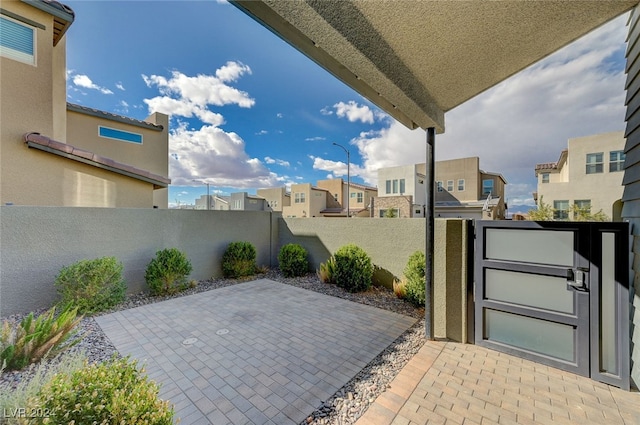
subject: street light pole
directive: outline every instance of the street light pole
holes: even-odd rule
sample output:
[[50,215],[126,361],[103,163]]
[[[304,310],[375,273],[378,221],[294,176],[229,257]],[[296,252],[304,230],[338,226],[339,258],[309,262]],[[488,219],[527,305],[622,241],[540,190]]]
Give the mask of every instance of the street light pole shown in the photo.
[[191,181],[195,182],[202,183],[206,184],[207,188],[207,210],[210,210],[211,203],[210,196],[210,183],[206,182],[203,182],[199,180],[194,179]]
[[347,216],[349,219],[350,215],[350,205],[349,207],[350,201],[350,153],[348,149],[341,145],[337,143],[333,142],[333,145],[337,146],[341,148],[346,152],[347,156]]

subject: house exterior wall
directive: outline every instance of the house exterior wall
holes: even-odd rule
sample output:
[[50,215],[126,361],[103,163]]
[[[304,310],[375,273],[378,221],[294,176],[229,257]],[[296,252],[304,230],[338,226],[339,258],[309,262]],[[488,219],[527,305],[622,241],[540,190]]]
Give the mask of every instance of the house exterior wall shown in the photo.
[[[443,182],[443,190],[435,192],[435,201],[438,202],[456,200],[462,202],[476,201],[482,199],[481,194],[481,186],[482,182],[480,177],[479,162],[479,157],[469,157],[457,159],[438,161],[435,164],[435,180]],[[462,191],[458,190],[458,180],[464,179],[464,188]],[[447,191],[447,181],[453,181],[453,191]]]
[[278,188],[257,189],[257,196],[264,198],[266,203],[265,210],[276,211],[282,211],[283,207],[291,205],[291,197],[287,193],[285,187],[276,187]]
[[409,218],[413,217],[412,212],[412,196],[383,196],[375,199],[374,204],[374,212],[373,217],[376,218],[382,217],[388,209],[398,210],[398,214],[395,218]]
[[[620,131],[569,139],[567,161],[556,170],[541,170],[536,172],[538,180],[537,188],[538,200],[542,199],[543,203],[553,206],[555,201],[568,201],[570,206],[577,200],[591,200],[591,213],[601,211],[616,221],[621,220],[614,210],[614,205],[622,198],[623,190],[622,182],[624,171],[609,172],[609,152],[624,150],[625,144],[625,137],[624,132]],[[586,174],[587,165],[586,158],[589,153],[603,153],[602,173]],[[549,172],[549,183],[544,183],[542,174]]]
[[2,2],[2,12],[11,18],[17,15],[19,23],[35,22],[35,65],[27,64],[4,56],[0,57],[0,152],[0,204],[65,206],[128,207],[167,207],[167,188],[155,190],[153,184],[145,182],[27,147],[24,140],[25,133],[36,132],[52,139],[164,176],[168,175],[168,117],[157,113],[149,119],[163,121],[165,144],[154,151],[148,150],[136,156],[135,152],[108,152],[99,146],[94,119],[85,117],[78,120],[67,113],[66,90],[66,35],[53,47],[54,20],[52,15],[21,1]]
[[21,2],[2,2],[2,8],[42,25],[45,29],[35,28],[36,48],[36,65],[31,65],[0,56],[0,109],[1,113],[0,132],[0,203],[37,203],[42,196],[47,196],[47,188],[34,187],[33,182],[45,183],[49,180],[47,163],[48,157],[30,155],[23,141],[23,134],[29,131],[36,131],[49,135],[64,135],[64,127],[60,122],[61,111],[55,109],[60,107],[60,102],[54,101],[54,93],[58,93],[66,84],[65,76],[58,72],[54,72],[54,66],[61,63],[61,55],[54,55],[54,50],[63,52],[66,41],[64,36],[55,48],[53,44],[53,16]]
[[328,203],[327,207],[335,207],[346,206],[347,196],[346,183],[341,179],[334,179],[318,180],[316,184],[317,187],[327,190],[329,194],[332,201],[330,205]]
[[[303,183],[301,184],[295,184],[291,186],[291,205],[283,207],[283,211],[282,212],[284,217],[321,217],[320,211],[326,208],[327,197],[328,191],[321,189],[313,188],[310,183]],[[296,194],[304,194],[304,202],[296,202]]]
[[632,278],[630,290],[630,317],[632,334],[631,339],[631,378],[636,387],[640,386],[640,77],[639,60],[640,52],[638,48],[640,44],[640,9],[637,5],[632,12],[629,27],[627,58],[626,100],[627,110],[626,116],[627,124],[624,135],[626,139],[624,150],[626,154],[626,159],[624,167],[622,203],[623,201],[622,217],[631,223],[633,244],[631,248],[632,260]]

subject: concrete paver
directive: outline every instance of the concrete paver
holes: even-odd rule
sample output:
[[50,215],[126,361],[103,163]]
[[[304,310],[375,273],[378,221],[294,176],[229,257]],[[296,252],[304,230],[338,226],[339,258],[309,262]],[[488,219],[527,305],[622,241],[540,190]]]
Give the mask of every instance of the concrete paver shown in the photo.
[[148,374],[161,385],[160,397],[175,402],[176,414],[184,425],[193,423],[238,424],[297,424],[340,388],[394,340],[415,323],[417,319],[268,280],[261,279],[97,317],[97,322],[122,355],[129,355],[144,363]]
[[[640,424],[640,395],[637,391],[627,392],[583,377],[475,345],[438,341],[425,343],[419,352],[395,378],[386,392],[381,394],[355,425],[380,425],[473,424],[546,424],[550,423],[567,424],[618,424],[625,425]],[[416,368],[421,368],[420,373],[416,373]]]

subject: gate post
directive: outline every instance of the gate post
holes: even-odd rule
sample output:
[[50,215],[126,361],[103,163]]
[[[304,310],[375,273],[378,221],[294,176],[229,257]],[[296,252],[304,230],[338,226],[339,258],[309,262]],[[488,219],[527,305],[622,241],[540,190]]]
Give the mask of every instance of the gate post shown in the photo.
[[425,335],[428,340],[434,340],[434,332],[433,291],[434,269],[434,232],[435,198],[434,190],[435,182],[435,127],[429,127],[426,132],[426,169],[427,181],[425,185],[426,193],[426,203],[425,212],[426,220],[425,269]]

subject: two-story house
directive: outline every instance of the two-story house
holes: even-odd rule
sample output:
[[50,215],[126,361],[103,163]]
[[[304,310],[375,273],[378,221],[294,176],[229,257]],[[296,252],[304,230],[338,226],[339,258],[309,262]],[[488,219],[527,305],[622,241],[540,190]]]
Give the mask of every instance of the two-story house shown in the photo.
[[555,162],[537,164],[534,169],[537,180],[537,192],[533,195],[537,203],[541,200],[554,208],[554,219],[565,220],[575,218],[570,216],[576,208],[593,214],[602,211],[606,216],[614,221],[621,221],[623,187],[622,183],[625,158],[624,148],[626,140],[623,131],[620,131],[569,139],[567,148],[560,153],[559,159]]
[[[349,184],[341,178],[335,179],[319,180],[316,187],[327,190],[331,194],[338,205],[328,206],[321,212],[324,216],[333,217],[347,216],[347,212],[353,217],[370,217],[371,211],[371,200],[377,195],[377,188],[356,183],[350,182]],[[349,207],[347,211],[347,202]]]
[[[478,157],[470,157],[450,160],[436,161],[435,166],[435,212],[437,217],[453,217],[496,220],[505,218],[506,206],[504,199],[504,192],[507,182],[501,174],[480,170]],[[378,196],[374,199],[373,216],[378,217],[389,216],[407,218],[424,217],[426,200],[426,163],[383,168],[378,170]]]
[[0,203],[22,205],[167,208],[168,198],[168,116],[156,113],[141,121],[66,102],[66,32],[76,18],[73,10],[57,1],[32,0],[3,2],[0,11],[0,120],[0,139],[2,154],[0,158]]
[[274,188],[270,188],[258,189],[256,195],[264,199],[266,204],[265,210],[272,211],[277,211],[282,212],[284,207],[287,207],[291,206],[291,194],[287,191],[285,187],[278,187]]

